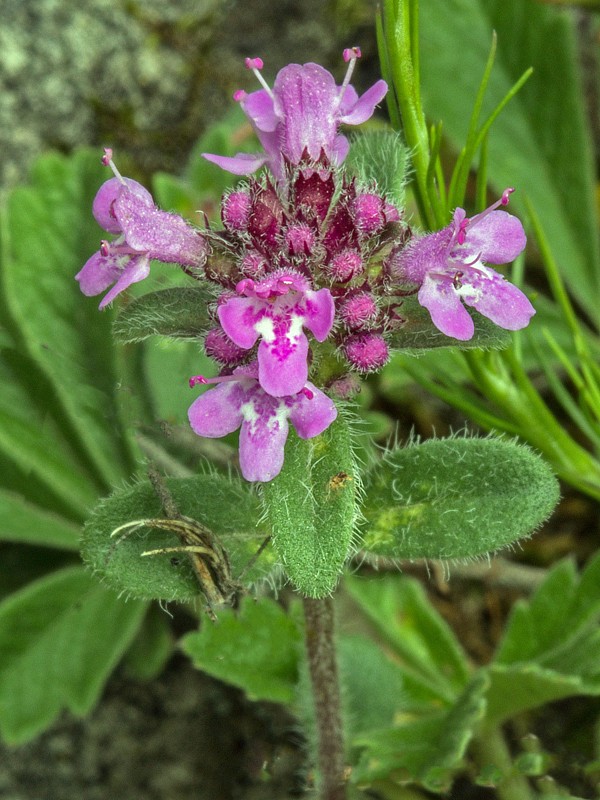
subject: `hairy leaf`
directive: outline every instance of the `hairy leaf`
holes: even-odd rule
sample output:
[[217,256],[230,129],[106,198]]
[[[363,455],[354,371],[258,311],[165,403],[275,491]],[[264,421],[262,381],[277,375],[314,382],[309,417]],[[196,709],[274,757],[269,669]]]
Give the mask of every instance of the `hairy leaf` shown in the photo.
[[[101,502],[94,511],[85,527],[82,544],[82,555],[87,564],[112,587],[135,597],[146,599],[190,600],[202,595],[200,584],[185,550],[142,557],[143,552],[170,547],[180,548],[183,542],[175,533],[144,525],[143,520],[163,519],[167,516],[150,482],[144,482],[117,492]],[[206,526],[225,549],[231,563],[232,580],[235,581],[256,553],[266,534],[257,524],[259,514],[257,499],[242,483],[214,475],[201,475],[193,478],[177,479],[169,478],[165,482],[180,513]],[[276,561],[271,550],[262,553],[256,565],[243,577],[247,584],[267,574]],[[110,533],[128,523],[133,523],[132,527],[125,527],[112,538]]]
[[120,312],[113,325],[113,333],[117,341],[124,344],[142,341],[154,335],[160,335],[175,338],[198,338],[204,335],[210,324],[208,316],[208,304],[214,297],[206,287],[175,287],[145,294],[125,306]]
[[301,593],[315,598],[329,595],[335,587],[349,552],[356,518],[357,475],[352,454],[348,426],[343,418],[339,418],[320,436],[303,441],[291,433],[286,446],[285,464],[280,474],[263,488],[263,498],[272,532],[274,547],[282,561],[286,574]]
[[443,559],[469,557],[496,550],[532,533],[553,511],[559,496],[558,483],[547,464],[529,448],[504,439],[452,438],[411,444],[405,448],[397,448],[388,453],[366,478],[366,495],[363,510],[365,521],[362,547],[367,553],[394,558],[414,558],[425,557]]

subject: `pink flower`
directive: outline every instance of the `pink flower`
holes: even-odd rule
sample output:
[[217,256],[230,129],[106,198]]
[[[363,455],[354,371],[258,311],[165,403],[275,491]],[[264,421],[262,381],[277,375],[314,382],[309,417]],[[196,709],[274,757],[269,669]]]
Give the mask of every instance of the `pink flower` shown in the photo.
[[288,65],[279,71],[272,90],[260,75],[263,64],[261,59],[246,59],[246,67],[253,70],[264,88],[249,94],[239,91],[234,97],[239,101],[266,152],[252,155],[240,153],[233,157],[203,154],[209,160],[234,174],[247,175],[266,164],[277,179],[283,178],[285,160],[297,165],[305,156],[316,162],[323,154],[335,165],[341,164],[347,154],[349,147],[348,139],[337,131],[341,124],[358,125],[369,119],[387,92],[387,84],[380,79],[359,98],[350,81],[356,60],[360,57],[360,48],[350,48],[344,51],[344,59],[350,63],[343,84],[337,85],[332,75],[321,66],[313,63]]
[[211,438],[219,438],[233,432],[241,427],[239,443],[239,455],[241,472],[246,480],[268,482],[278,475],[282,468],[284,459],[284,449],[290,421],[300,438],[309,439],[321,434],[336,418],[337,410],[333,401],[309,382],[297,393],[282,397],[275,397],[266,393],[257,380],[257,364],[244,367],[238,367],[231,376],[209,379],[198,376],[190,379],[190,385],[212,383],[218,384],[215,388],[196,399],[190,408],[188,415],[192,429],[200,436]]
[[308,280],[293,270],[280,270],[257,282],[251,279],[244,279],[238,283],[236,290],[242,297],[228,298],[218,309],[218,316],[224,331],[235,344],[244,349],[250,349],[261,339],[258,349],[258,380],[263,390],[274,397],[283,397],[297,394],[305,386],[308,375],[308,340],[302,329],[309,329],[320,343],[326,339],[333,324],[335,309],[334,301],[329,290],[325,288],[316,291],[310,290]]
[[469,340],[474,334],[474,323],[462,303],[473,307],[497,325],[508,330],[519,330],[528,324],[535,311],[527,297],[516,287],[484,263],[503,264],[514,260],[525,248],[526,238],[521,222],[515,217],[503,211],[494,210],[500,205],[507,205],[509,196],[513,189],[507,189],[500,200],[482,213],[467,219],[465,210],[457,207],[452,223],[442,230],[415,240],[399,253],[394,266],[397,276],[420,285],[418,296],[419,303],[429,310],[434,325],[445,334],[460,340]]
[[100,250],[91,257],[76,276],[82,291],[87,297],[97,295],[114,284],[98,306],[102,309],[130,285],[148,277],[151,259],[193,267],[201,266],[206,260],[208,247],[203,237],[197,232],[181,217],[157,209],[149,192],[134,180],[121,177],[111,159],[111,153],[108,149],[102,162],[113,167],[116,176],[103,183],[96,195],[93,205],[93,213],[98,223],[109,233],[118,235],[112,242],[102,241]]

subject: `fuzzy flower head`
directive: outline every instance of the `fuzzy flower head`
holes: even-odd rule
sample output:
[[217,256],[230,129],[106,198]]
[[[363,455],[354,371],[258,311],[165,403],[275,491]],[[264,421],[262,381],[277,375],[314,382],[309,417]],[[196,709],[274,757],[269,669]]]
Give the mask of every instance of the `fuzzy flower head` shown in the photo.
[[285,161],[297,166],[304,157],[316,162],[324,155],[334,166],[342,163],[349,149],[348,139],[337,131],[341,124],[358,125],[369,119],[387,92],[387,84],[380,79],[359,98],[350,81],[355,63],[361,54],[359,47],[344,49],[344,59],[348,64],[347,73],[341,85],[337,85],[333,76],[321,66],[314,63],[288,65],[279,72],[271,89],[260,73],[264,63],[260,58],[246,59],[246,66],[254,72],[263,88],[249,94],[239,90],[234,96],[249,119],[265,152],[253,155],[241,153],[232,158],[204,153],[204,157],[234,174],[247,175],[266,164],[278,180],[283,179]]
[[151,259],[193,267],[201,266],[206,259],[208,247],[203,237],[189,226],[183,218],[157,209],[150,194],[142,185],[131,179],[122,177],[112,162],[112,152],[106,148],[103,163],[111,167],[115,175],[101,186],[93,202],[93,213],[96,220],[109,233],[117,236],[113,241],[102,241],[100,250],[91,257],[76,276],[82,291],[86,296],[94,296],[113,286],[102,300],[99,307],[103,308],[130,285],[145,279],[149,275]]
[[499,205],[507,205],[512,189],[507,189],[499,201],[483,212],[469,219],[463,208],[456,208],[452,223],[440,231],[418,238],[401,251],[395,265],[398,276],[420,285],[418,296],[419,303],[429,310],[434,325],[445,334],[460,340],[469,340],[474,334],[474,324],[463,303],[473,307],[497,325],[508,330],[519,330],[527,325],[535,310],[525,295],[500,274],[487,266],[485,262],[501,265],[512,261],[525,249],[526,238],[521,222],[514,216],[497,209]]
[[255,363],[244,367],[238,367],[231,376],[209,379],[199,376],[190,379],[190,385],[214,383],[216,387],[197,398],[189,409],[189,418],[192,429],[200,436],[211,438],[220,438],[240,428],[239,450],[240,466],[244,478],[249,481],[268,482],[278,475],[283,465],[285,444],[291,422],[300,438],[309,439],[321,434],[336,418],[337,410],[332,400],[309,382],[298,392],[284,397],[274,397],[263,389],[258,380],[258,369]]
[[274,397],[296,395],[305,386],[308,375],[308,341],[303,329],[307,328],[320,343],[327,338],[333,324],[335,305],[330,291],[326,288],[315,291],[311,289],[307,279],[293,270],[280,270],[257,282],[251,279],[244,279],[237,284],[236,291],[239,296],[226,298],[218,309],[218,317],[223,329],[232,342],[244,349],[251,349],[260,338],[258,350],[258,380],[263,390]]

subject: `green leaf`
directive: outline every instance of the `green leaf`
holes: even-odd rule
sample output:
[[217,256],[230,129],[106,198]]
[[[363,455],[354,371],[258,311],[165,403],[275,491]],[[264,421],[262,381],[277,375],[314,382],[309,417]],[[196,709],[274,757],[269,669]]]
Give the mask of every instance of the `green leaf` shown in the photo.
[[406,722],[398,727],[392,727],[356,737],[352,743],[365,749],[352,774],[353,781],[361,786],[377,780],[389,778],[391,774],[400,775],[403,780],[417,781],[430,790],[436,792],[445,791],[450,788],[452,772],[459,768],[469,743],[485,712],[485,695],[488,679],[484,672],[477,672],[455,703],[448,711],[425,718]]
[[156,199],[157,204],[162,208],[179,214],[191,218],[193,215],[197,206],[197,194],[193,191],[188,182],[183,179],[164,172],[155,172],[152,177],[152,183],[153,195]]
[[80,529],[71,522],[51,512],[30,503],[20,495],[0,489],[0,540],[32,545],[36,545],[74,551],[78,551]]
[[0,381],[2,388],[0,395],[0,452],[12,462],[16,468],[3,470],[3,485],[18,491],[31,500],[52,505],[51,495],[57,505],[74,519],[83,519],[90,505],[95,502],[98,494],[90,474],[83,469],[59,425],[49,413],[48,402],[50,390],[47,383],[37,375],[35,365],[21,353],[11,347],[0,350]]
[[106,680],[135,635],[145,611],[145,605],[137,602],[126,603],[98,585],[81,567],[62,570],[29,585],[0,604],[0,733],[9,744],[18,744],[30,739],[47,727],[64,707],[79,716],[89,712],[98,699]]
[[445,335],[433,325],[429,312],[419,304],[415,296],[404,297],[398,312],[406,321],[390,335],[389,342],[391,348],[407,354],[419,355],[427,351],[441,348],[470,349],[502,349],[510,345],[511,337],[509,332],[495,325],[485,317],[478,313],[467,310],[472,317],[475,327],[474,335],[470,340],[462,342]]
[[301,593],[316,598],[329,595],[335,587],[349,552],[355,524],[356,508],[357,474],[352,453],[348,425],[341,416],[320,436],[307,440],[302,440],[290,433],[286,447],[284,467],[278,477],[263,486],[263,499],[272,532],[274,547],[283,564],[286,574]]
[[45,156],[36,164],[30,186],[17,188],[9,195],[2,231],[1,274],[3,298],[9,313],[11,329],[17,342],[53,390],[47,403],[66,434],[75,442],[81,455],[95,472],[100,486],[113,485],[123,478],[124,465],[129,469],[132,460],[128,440],[121,422],[115,396],[116,377],[115,354],[110,335],[111,313],[97,313],[97,302],[82,296],[74,276],[97,248],[101,232],[91,213],[93,196],[107,175],[102,170],[97,155],[82,150],[69,159],[54,154]]
[[113,333],[117,341],[123,344],[139,342],[155,335],[160,335],[175,338],[199,338],[205,334],[210,324],[207,311],[209,302],[215,298],[206,287],[196,287],[192,288],[178,287],[149,293],[132,301],[121,310],[113,325]]
[[152,604],[149,609],[135,638],[125,656],[123,665],[128,674],[139,680],[152,680],[160,674],[173,653],[175,644],[174,637],[171,627],[169,615],[156,604]]
[[[142,553],[151,550],[181,546],[181,541],[175,534],[142,525],[131,530],[126,529],[111,540],[111,532],[126,523],[166,517],[160,501],[149,482],[142,482],[130,488],[119,491],[101,502],[92,514],[84,529],[82,551],[83,560],[110,585],[118,591],[143,599],[190,600],[197,598],[201,592],[197,577],[184,551],[142,557]],[[192,478],[164,480],[180,513],[200,522],[212,531],[226,551],[231,563],[232,577],[235,581],[255,554],[267,535],[258,525],[259,511],[257,499],[244,484],[215,475],[201,475]],[[244,577],[244,583],[250,584],[264,577],[274,566],[275,558],[272,550],[268,549],[261,554],[256,564]]]
[[501,721],[521,711],[572,695],[600,695],[600,631],[597,624],[600,619],[600,554],[596,554],[579,577],[572,561],[567,559],[556,565],[529,601],[520,601],[514,606],[493,663],[489,666],[492,683],[489,692],[489,718],[494,722]]
[[286,703],[294,701],[298,676],[298,664],[302,646],[302,637],[298,626],[277,603],[267,598],[256,601],[245,597],[238,611],[224,610],[216,623],[205,622],[200,631],[185,636],[182,641],[182,648],[191,658],[195,666],[213,676],[243,689],[250,699]]
[[497,725],[524,711],[571,696],[591,694],[600,694],[600,682],[594,691],[576,675],[565,675],[552,670],[545,669],[534,663],[525,661],[517,665],[494,664],[489,667],[490,687],[487,698],[488,707],[485,718],[489,724]]
[[[526,194],[539,216],[557,261],[564,267],[566,283],[593,319],[597,317],[597,299],[600,289],[600,261],[595,210],[593,157],[583,103],[584,95],[577,72],[578,59],[573,17],[529,0],[432,0],[420,4],[422,49],[420,62],[424,94],[429,112],[435,119],[443,119],[445,133],[459,150],[467,135],[469,101],[474,101],[487,58],[493,30],[498,34],[498,50],[482,112],[483,120],[526,69],[533,65],[533,76],[493,124],[488,143],[488,174],[497,191],[509,185],[518,187],[511,204],[516,212],[523,211],[522,197]],[[443,75],[452,76],[451,80],[439,80]]]
[[496,550],[532,533],[553,511],[559,496],[558,484],[546,463],[529,448],[504,439],[452,438],[415,443],[390,451],[366,478],[366,493],[363,511],[365,526],[362,549],[376,555],[397,558],[454,558],[469,557]]
[[433,692],[442,703],[452,703],[463,689],[469,677],[468,662],[462,649],[451,630],[430,604],[423,589],[417,581],[395,575],[386,575],[367,580],[357,577],[345,577],[344,585],[371,623],[392,647],[401,664],[406,675],[411,675],[414,683],[419,685],[424,698]]
[[206,354],[198,341],[184,341],[159,338],[144,343],[143,364],[146,382],[149,388],[150,402],[153,411],[152,418],[179,425],[183,422],[188,426],[188,410],[193,401],[203,392],[209,390],[210,386],[196,386],[191,392],[188,381],[191,376],[201,374],[209,378],[217,372],[216,364]]
[[[578,578],[573,562],[568,559],[561,562],[554,567],[529,601],[519,601],[514,607],[495,657],[497,663],[508,664],[543,659],[549,667],[548,657],[555,657],[560,651],[556,648],[563,648],[578,640],[582,634],[592,634],[600,617],[600,554],[596,554]],[[577,674],[577,664],[573,663],[573,673]],[[600,663],[597,669],[600,675]]]
[[407,696],[403,672],[399,665],[390,659],[374,641],[363,636],[340,636],[338,643],[338,654],[340,665],[340,676],[346,723],[351,736],[391,725],[399,710],[404,710]]

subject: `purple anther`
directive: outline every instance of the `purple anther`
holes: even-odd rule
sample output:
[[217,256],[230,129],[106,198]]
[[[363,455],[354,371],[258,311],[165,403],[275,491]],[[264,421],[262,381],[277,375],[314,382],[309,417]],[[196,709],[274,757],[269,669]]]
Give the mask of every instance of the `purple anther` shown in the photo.
[[252,70],[260,70],[264,68],[264,64],[263,60],[259,57],[254,58],[246,58],[244,63],[247,69]]

